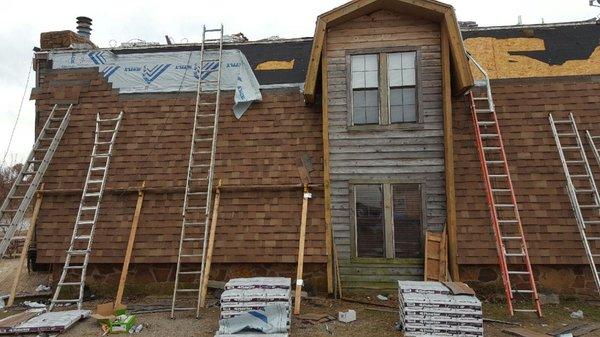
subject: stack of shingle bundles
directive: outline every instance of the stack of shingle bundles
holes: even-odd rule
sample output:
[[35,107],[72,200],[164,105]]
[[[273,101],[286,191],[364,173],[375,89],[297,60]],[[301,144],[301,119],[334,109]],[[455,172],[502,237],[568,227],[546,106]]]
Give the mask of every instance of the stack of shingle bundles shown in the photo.
[[399,291],[400,321],[406,336],[461,336],[476,337],[483,336],[483,319],[481,303],[474,295],[474,293],[467,285],[459,283],[424,282],[414,281],[398,281]]
[[[287,331],[291,326],[291,309],[292,305],[291,286],[291,279],[280,277],[257,277],[253,278],[243,278],[231,279],[225,286],[225,290],[221,296],[221,320],[232,318],[247,312],[259,310],[264,310],[269,305],[279,305],[285,308],[287,319]],[[259,333],[252,333],[243,331],[234,335],[242,335],[245,337],[258,336],[287,337],[288,333],[265,334]],[[228,336],[229,334],[217,333],[217,336]]]

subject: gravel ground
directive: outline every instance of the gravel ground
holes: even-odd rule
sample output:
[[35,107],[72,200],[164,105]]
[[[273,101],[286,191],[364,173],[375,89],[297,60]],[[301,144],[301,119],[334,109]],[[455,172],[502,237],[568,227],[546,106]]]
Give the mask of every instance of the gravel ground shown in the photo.
[[[335,321],[313,325],[294,318],[292,322],[292,336],[304,337],[311,336],[346,336],[350,337],[385,336],[404,336],[394,328],[398,320],[397,301],[393,299],[383,302],[375,299],[374,294],[362,293],[353,295],[353,299],[380,305],[374,305],[316,297],[305,299],[302,303],[302,313],[315,313],[328,314],[335,317],[340,310],[354,309],[357,313],[357,320],[348,324]],[[541,320],[533,316],[520,315],[509,317],[502,302],[496,303],[484,302],[484,314],[486,318],[514,322],[534,331],[545,333],[555,328],[579,322],[600,322],[600,301],[584,301],[580,299],[570,299],[559,304],[543,306],[544,316]],[[213,336],[218,328],[219,311],[215,304],[213,306],[202,310],[200,319],[194,318],[191,314],[181,313],[174,320],[170,319],[168,312],[137,314],[138,322],[144,325],[143,331],[135,335],[153,337],[182,336]],[[123,301],[132,309],[161,306],[170,307],[170,295],[138,298],[127,298]],[[61,336],[99,336],[103,333],[94,319],[87,319],[78,323]],[[0,260],[0,293],[7,293],[10,288],[18,259]],[[48,274],[40,273],[28,274],[24,270],[18,290],[33,294],[36,285],[48,283]],[[501,330],[513,326],[497,323],[484,323],[485,336],[495,337],[510,336]],[[94,310],[97,304],[107,302],[113,299],[84,302],[84,308]],[[570,312],[581,309],[584,313],[584,320],[574,320],[569,317]],[[0,318],[22,311],[23,307],[16,306],[8,311],[0,311]],[[600,331],[584,335],[586,337],[600,336]],[[216,303],[214,298],[211,303]]]

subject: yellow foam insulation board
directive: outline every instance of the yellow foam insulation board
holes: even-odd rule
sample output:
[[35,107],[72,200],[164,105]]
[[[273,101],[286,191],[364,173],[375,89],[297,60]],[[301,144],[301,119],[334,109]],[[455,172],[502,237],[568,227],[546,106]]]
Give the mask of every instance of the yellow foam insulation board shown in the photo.
[[[466,49],[486,70],[492,79],[509,78],[540,77],[600,74],[600,46],[595,49],[588,59],[584,60],[570,60],[560,65],[550,65],[527,56],[509,54],[509,52],[526,51],[545,50],[544,40],[537,38],[514,38],[498,39],[490,37],[478,37],[464,40]],[[478,72],[472,64],[473,73],[477,79]]]
[[295,60],[293,58],[292,60],[286,61],[266,61],[261,63],[256,66],[255,70],[261,71],[276,70],[289,70],[293,69]]

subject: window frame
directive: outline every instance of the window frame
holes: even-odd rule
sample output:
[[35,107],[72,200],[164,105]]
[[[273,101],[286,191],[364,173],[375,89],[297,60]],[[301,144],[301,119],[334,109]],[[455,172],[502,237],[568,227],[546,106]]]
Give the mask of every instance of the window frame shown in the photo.
[[[410,180],[400,179],[402,180],[390,180],[369,179],[365,180],[353,180],[349,181],[349,202],[350,224],[350,259],[354,261],[370,261],[379,260],[390,261],[408,259],[406,258],[395,258],[395,245],[393,209],[393,190],[392,185],[400,184],[411,185],[417,185],[418,187],[421,200],[421,214],[420,218],[421,224],[421,229],[419,238],[421,245],[421,254],[424,258],[424,241],[426,232],[428,227],[427,220],[427,207],[425,189],[425,180],[420,179]],[[365,257],[358,257],[358,250],[357,224],[356,209],[356,201],[355,186],[358,185],[381,185],[383,189],[384,219],[384,240],[385,258]]]
[[[346,83],[347,90],[346,94],[347,116],[347,128],[351,130],[401,129],[423,129],[421,66],[422,59],[421,54],[421,48],[418,46],[403,46],[399,47],[373,48],[346,50]],[[416,52],[415,67],[415,102],[416,122],[402,122],[390,123],[391,118],[390,111],[390,101],[389,96],[390,88],[388,78],[388,53]],[[353,117],[353,96],[352,79],[351,58],[355,55],[363,55],[366,54],[378,54],[378,79],[379,85],[378,89],[379,97],[379,124],[354,124]]]

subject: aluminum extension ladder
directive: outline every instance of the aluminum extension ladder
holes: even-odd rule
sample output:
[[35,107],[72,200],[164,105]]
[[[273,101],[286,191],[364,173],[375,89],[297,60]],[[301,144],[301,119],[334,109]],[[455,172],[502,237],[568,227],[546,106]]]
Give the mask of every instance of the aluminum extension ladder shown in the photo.
[[[174,318],[176,311],[196,311],[196,317],[199,317],[200,307],[201,286],[204,275],[206,248],[211,208],[214,168],[217,141],[220,98],[220,89],[223,41],[223,25],[216,29],[203,29],[199,68],[200,68],[194,117],[194,123],[189,158],[184,201],[182,212],[182,224],[171,310],[171,318]],[[196,305],[192,307],[188,306],[178,306],[178,296],[184,293],[197,293]],[[218,43],[218,58],[208,58],[206,48],[208,43]],[[207,39],[207,33],[218,33],[220,37],[213,39]]]
[[[87,266],[89,261],[94,234],[107,177],[113,148],[121,123],[123,112],[121,111],[115,118],[101,119],[97,113],[94,137],[94,143],[86,178],[75,222],[73,231],[62,272],[49,308],[50,312],[58,304],[68,304],[77,303],[77,307],[81,310],[83,299]],[[73,287],[78,288],[78,298],[59,298],[63,287]],[[66,295],[69,296],[74,292],[68,291]]]
[[[486,195],[495,238],[501,273],[504,285],[508,309],[511,316],[516,312],[535,312],[540,318],[542,314],[540,302],[531,265],[519,210],[510,173],[503,141],[493,100],[489,78],[486,72],[470,55],[470,59],[483,76],[483,81],[477,81],[474,89],[469,92],[470,105],[478,152],[486,190]],[[526,308],[523,303],[528,303]]]
[[[600,257],[600,250],[596,248],[596,252],[593,251],[596,244],[600,242],[600,238],[597,234],[588,237],[587,231],[594,225],[600,225],[600,197],[573,114],[569,113],[568,119],[557,120],[549,113],[549,121],[559,154],[566,180],[567,193],[569,197],[585,250],[598,291],[600,292],[600,277],[597,264],[593,258]],[[596,147],[588,131],[589,140],[596,156]]]
[[60,105],[56,104],[51,111],[27,158],[0,209],[0,227],[3,235],[0,244],[0,258],[4,255],[21,223],[50,162],[69,123],[72,105]]

